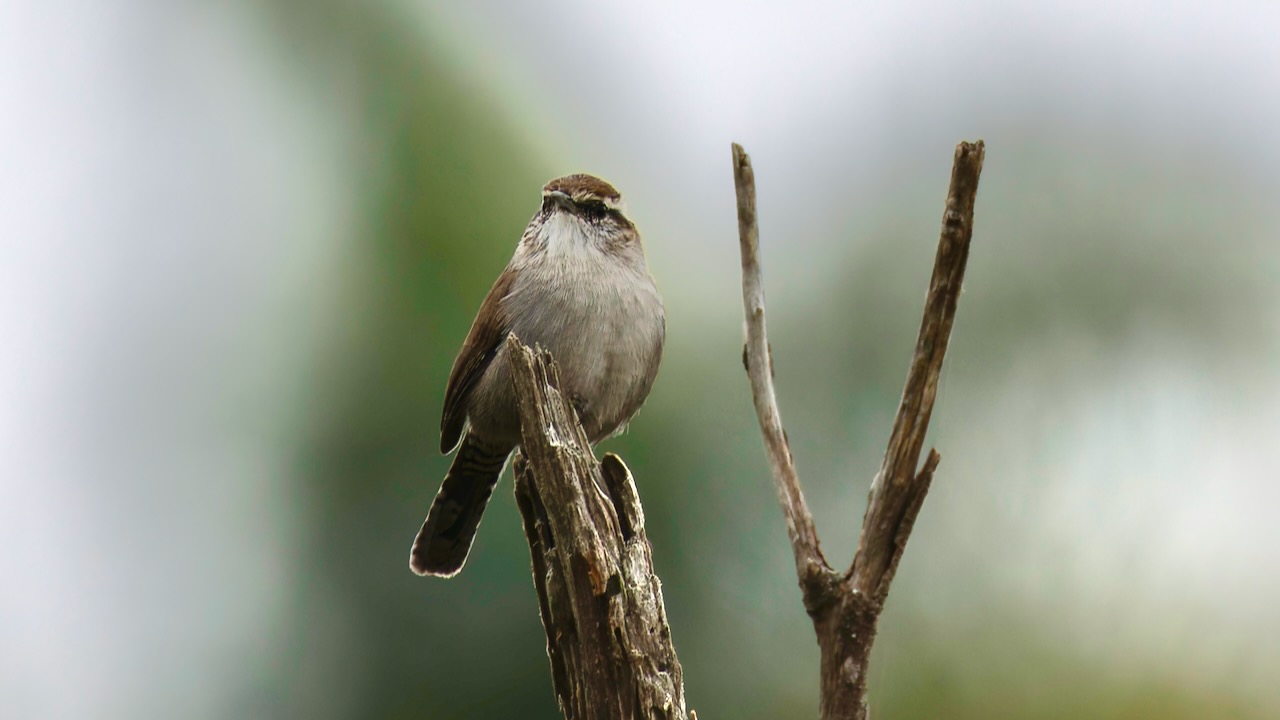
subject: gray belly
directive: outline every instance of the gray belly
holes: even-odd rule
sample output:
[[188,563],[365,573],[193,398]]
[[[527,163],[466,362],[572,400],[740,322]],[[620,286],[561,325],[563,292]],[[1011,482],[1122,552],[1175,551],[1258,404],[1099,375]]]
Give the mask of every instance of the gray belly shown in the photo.
[[[661,354],[664,335],[663,305],[648,272],[628,274],[624,282],[601,283],[599,273],[562,273],[551,282],[518,288],[504,301],[513,332],[527,345],[539,345],[551,352],[558,365],[562,388],[576,408],[591,443],[596,443],[619,430],[639,409],[649,391]],[[472,399],[470,417],[472,428],[480,436],[506,444],[519,444],[519,428],[505,348],[497,354],[477,384]]]

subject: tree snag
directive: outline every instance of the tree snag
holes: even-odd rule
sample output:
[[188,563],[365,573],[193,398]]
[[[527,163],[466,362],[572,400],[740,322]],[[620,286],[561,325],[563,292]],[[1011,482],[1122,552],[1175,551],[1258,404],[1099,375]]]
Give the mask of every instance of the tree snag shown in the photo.
[[681,667],[672,644],[659,579],[653,569],[641,505],[630,471],[618,456],[609,453],[598,463],[571,404],[559,391],[559,377],[552,357],[543,349],[532,350],[510,335],[506,341],[522,428],[520,451],[515,462],[515,494],[531,553],[534,583],[546,636],[554,689],[562,712],[570,720],[627,719],[697,720],[686,711]]

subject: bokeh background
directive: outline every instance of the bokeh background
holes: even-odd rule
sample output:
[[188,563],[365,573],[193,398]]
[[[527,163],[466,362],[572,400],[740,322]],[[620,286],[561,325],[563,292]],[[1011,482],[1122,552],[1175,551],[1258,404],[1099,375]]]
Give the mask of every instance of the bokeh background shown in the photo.
[[782,410],[829,559],[849,563],[868,484],[880,459],[916,332],[955,142],[982,137],[988,145],[970,267],[930,439],[944,458],[884,615],[871,681],[874,718],[1280,718],[1280,189],[1280,12],[1268,3],[1072,2],[858,3],[302,0],[48,0],[0,5],[0,714],[7,718],[557,718],[525,548],[506,477],[463,575],[448,582],[411,576],[406,552],[449,462],[436,453],[440,401],[451,361],[485,292],[508,258],[548,178],[579,170],[600,174],[624,191],[668,304],[668,348],[654,394],[628,434],[606,444],[627,459],[638,479],[691,705],[704,718],[815,718],[818,652],[797,589],[740,362],[742,324],[729,141],[743,142],[756,163],[772,336]]

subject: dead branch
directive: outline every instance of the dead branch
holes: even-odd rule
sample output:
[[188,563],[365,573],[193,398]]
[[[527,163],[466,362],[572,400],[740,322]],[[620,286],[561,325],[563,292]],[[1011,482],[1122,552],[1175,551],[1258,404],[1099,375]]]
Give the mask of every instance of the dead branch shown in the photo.
[[972,237],[974,206],[985,146],[979,141],[957,145],[937,253],[917,344],[882,466],[872,483],[857,550],[849,572],[838,576],[824,561],[815,528],[804,500],[777,406],[766,328],[753,169],[742,146],[733,144],[733,166],[737,198],[747,335],[746,350],[748,374],[766,451],[788,529],[805,606],[813,622],[820,649],[821,718],[867,718],[866,685],[870,654],[880,614],[896,569],[940,458],[934,449],[917,471],[958,301]]
[[774,390],[771,354],[767,339],[763,280],[759,261],[754,176],[749,159],[738,144],[733,147],[743,279],[743,300],[746,314],[747,338],[744,350],[745,365],[751,382],[755,407],[793,552],[797,573],[802,583],[815,582],[820,578],[831,579],[832,571],[822,555],[816,528],[800,487],[788,441],[783,428]]

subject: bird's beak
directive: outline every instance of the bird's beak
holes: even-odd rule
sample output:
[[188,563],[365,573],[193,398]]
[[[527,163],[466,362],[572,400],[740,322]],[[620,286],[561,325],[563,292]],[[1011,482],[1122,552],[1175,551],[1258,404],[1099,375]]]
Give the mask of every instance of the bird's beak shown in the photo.
[[561,191],[552,191],[546,195],[554,203],[560,207],[566,209],[572,209],[574,204],[571,197],[567,194]]

